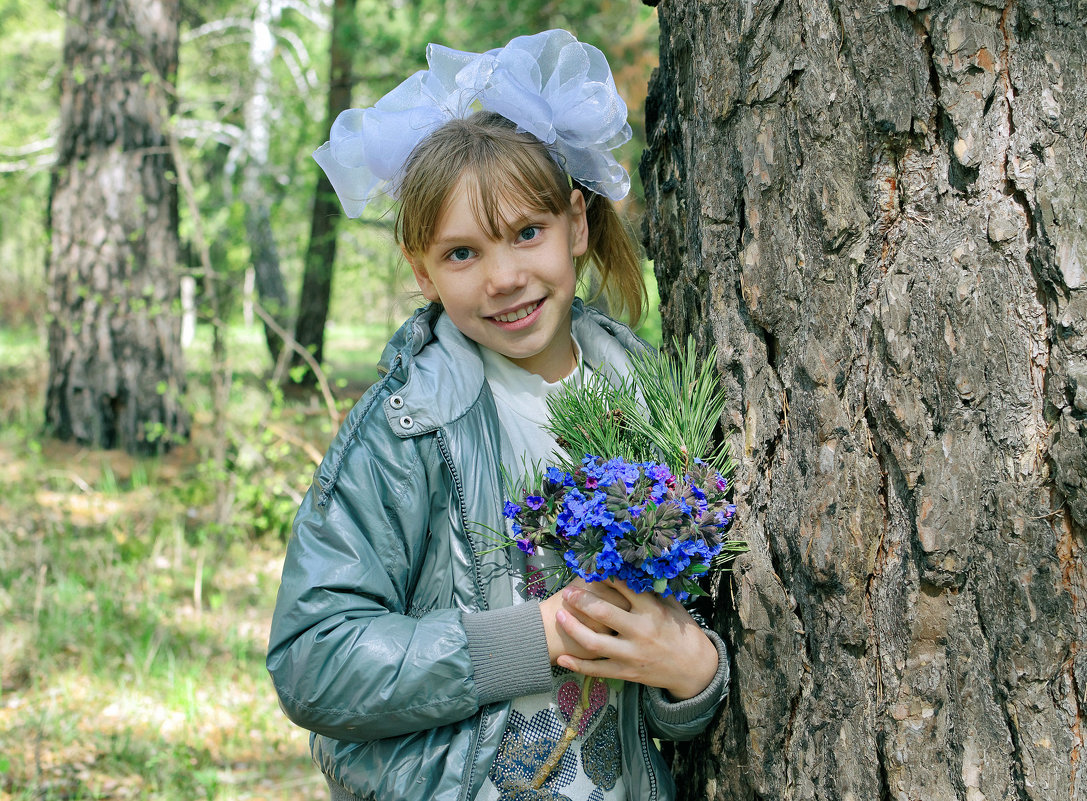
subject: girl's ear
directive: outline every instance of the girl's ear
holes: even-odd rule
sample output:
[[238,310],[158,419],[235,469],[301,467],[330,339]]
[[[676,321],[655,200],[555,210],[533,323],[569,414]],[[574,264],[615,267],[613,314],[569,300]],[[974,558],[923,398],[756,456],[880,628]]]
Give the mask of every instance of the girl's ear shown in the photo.
[[412,256],[401,246],[402,253],[405,259],[411,267],[413,274],[422,293],[425,299],[432,302],[440,302],[440,298],[437,292],[435,285],[431,279],[420,255]]
[[580,190],[574,189],[571,194],[570,201],[570,219],[571,253],[574,258],[584,255],[588,247],[588,228],[586,202],[584,196]]

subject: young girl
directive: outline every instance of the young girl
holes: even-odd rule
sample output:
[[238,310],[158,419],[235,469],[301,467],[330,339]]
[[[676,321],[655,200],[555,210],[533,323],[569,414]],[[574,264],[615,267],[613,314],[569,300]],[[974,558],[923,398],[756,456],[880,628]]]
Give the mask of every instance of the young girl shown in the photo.
[[352,217],[379,191],[398,197],[397,238],[427,301],[385,346],[382,378],[354,407],[319,469],[294,523],[272,626],[267,667],[289,718],[313,732],[310,747],[335,799],[468,801],[501,799],[640,800],[674,798],[674,785],[653,738],[689,739],[705,727],[728,690],[727,652],[718,635],[700,628],[675,600],[634,593],[621,583],[572,584],[540,599],[518,549],[498,549],[482,532],[503,530],[503,467],[517,478],[526,463],[553,461],[558,446],[547,432],[547,395],[569,381],[614,380],[627,372],[628,354],[647,347],[629,329],[574,299],[578,276],[590,261],[636,319],[644,298],[639,260],[610,200],[625,195],[629,180],[610,152],[629,137],[625,110],[602,54],[563,31],[548,31],[479,55],[430,46],[429,70],[416,74],[370,109],[345,112],[316,156]]

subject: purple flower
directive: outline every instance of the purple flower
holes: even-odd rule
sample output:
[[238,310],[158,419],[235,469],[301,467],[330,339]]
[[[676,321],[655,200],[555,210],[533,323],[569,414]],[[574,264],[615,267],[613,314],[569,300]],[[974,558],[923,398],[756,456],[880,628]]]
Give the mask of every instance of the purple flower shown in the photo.
[[646,477],[656,483],[665,483],[674,478],[666,466],[658,464],[654,462],[648,462],[644,464],[644,470]]
[[[726,479],[699,460],[688,475],[675,476],[666,465],[652,461],[633,463],[620,458],[607,459],[589,454],[572,472],[548,467],[540,486],[528,488],[522,497],[505,503],[504,515],[511,520],[512,541],[526,554],[542,554],[546,549],[561,555],[567,571],[589,582],[618,578],[636,592],[658,591],[664,596],[687,598],[698,579],[725,547],[722,531],[731,523],[736,508],[721,495],[729,486]],[[526,574],[526,591],[533,592],[540,576],[530,568]]]

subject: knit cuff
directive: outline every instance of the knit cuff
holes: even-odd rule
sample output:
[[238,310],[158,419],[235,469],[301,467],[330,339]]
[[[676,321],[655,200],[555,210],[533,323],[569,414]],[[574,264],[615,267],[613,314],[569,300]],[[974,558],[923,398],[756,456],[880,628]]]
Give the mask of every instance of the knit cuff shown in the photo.
[[474,673],[474,682],[481,706],[533,694],[550,691],[552,687],[552,674],[545,632],[538,601],[531,601],[519,605],[488,611],[461,613]]
[[647,696],[655,717],[663,723],[674,725],[682,725],[698,718],[712,710],[727,695],[730,676],[728,650],[723,640],[714,630],[702,629],[716,647],[718,654],[718,665],[716,673],[708,686],[700,693],[692,698],[680,701],[671,700],[665,691],[659,688],[647,687]]

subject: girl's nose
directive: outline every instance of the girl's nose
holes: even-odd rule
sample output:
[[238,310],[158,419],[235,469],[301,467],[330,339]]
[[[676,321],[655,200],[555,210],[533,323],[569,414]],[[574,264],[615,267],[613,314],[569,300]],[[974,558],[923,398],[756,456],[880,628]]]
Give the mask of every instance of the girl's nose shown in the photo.
[[499,257],[490,265],[488,273],[487,290],[490,295],[504,295],[516,291],[525,285],[527,278],[527,273],[514,257]]

